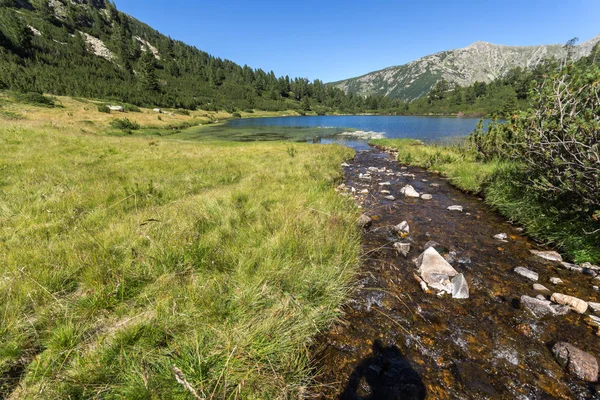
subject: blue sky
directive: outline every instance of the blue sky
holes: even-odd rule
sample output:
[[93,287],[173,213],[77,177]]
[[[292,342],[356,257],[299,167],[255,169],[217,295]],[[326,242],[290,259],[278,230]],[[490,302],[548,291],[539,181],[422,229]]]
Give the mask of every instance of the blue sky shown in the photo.
[[438,51],[463,47],[479,40],[508,45],[528,45],[562,43],[575,36],[584,41],[600,34],[600,0],[505,0],[499,1],[433,0],[409,1],[395,0],[331,0],[279,1],[215,0],[209,1],[171,0],[167,2],[155,0],[115,0],[119,9],[148,24],[162,33],[195,46],[215,56],[229,59],[239,64],[273,71],[277,74],[318,79],[328,82],[356,76],[394,65],[399,65]]

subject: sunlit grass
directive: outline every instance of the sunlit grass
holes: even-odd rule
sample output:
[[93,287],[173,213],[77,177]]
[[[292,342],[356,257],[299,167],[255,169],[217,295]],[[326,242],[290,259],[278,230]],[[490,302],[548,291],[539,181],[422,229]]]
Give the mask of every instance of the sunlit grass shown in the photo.
[[83,110],[63,115],[64,110],[39,110],[28,106],[24,121],[4,121],[0,127],[0,317],[0,395],[15,398],[191,398],[189,390],[175,377],[174,365],[202,398],[296,398],[309,382],[307,347],[312,337],[334,320],[347,291],[358,258],[359,235],[354,226],[357,212],[351,200],[337,195],[333,189],[341,178],[340,163],[353,154],[346,147],[280,143],[191,142],[157,138],[107,136],[101,133],[109,121]]

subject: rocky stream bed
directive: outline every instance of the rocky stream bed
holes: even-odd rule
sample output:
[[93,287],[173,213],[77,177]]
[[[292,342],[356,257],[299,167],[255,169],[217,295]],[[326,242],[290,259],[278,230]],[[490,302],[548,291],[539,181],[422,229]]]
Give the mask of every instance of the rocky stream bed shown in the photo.
[[459,191],[438,175],[417,168],[400,166],[391,155],[374,149],[359,152],[351,163],[344,165],[345,181],[338,189],[341,195],[353,196],[365,211],[360,223],[364,225],[363,256],[358,288],[345,306],[343,320],[321,336],[314,348],[316,367],[321,371],[316,392],[310,397],[321,399],[599,399],[597,383],[600,351],[599,323],[595,313],[600,311],[600,271],[592,265],[578,266],[561,262],[554,253],[523,235],[520,228],[507,222],[476,197]]

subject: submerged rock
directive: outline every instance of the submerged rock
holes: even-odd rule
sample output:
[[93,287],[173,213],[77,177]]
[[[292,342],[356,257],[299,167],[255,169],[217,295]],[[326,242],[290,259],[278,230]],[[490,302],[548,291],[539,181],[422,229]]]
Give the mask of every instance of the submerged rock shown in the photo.
[[393,227],[392,229],[403,238],[408,236],[410,232],[410,228],[408,222],[404,221],[399,224]]
[[421,195],[421,197],[423,200],[432,200],[433,198],[434,197],[430,194],[425,194]]
[[565,262],[562,262],[561,265],[566,269],[575,272],[583,273],[584,269],[581,267],[577,265]]
[[590,302],[588,302],[588,305],[594,313],[599,314],[600,314],[600,303]]
[[539,274],[526,268],[522,267],[515,267],[514,272],[518,274],[531,280],[536,281],[539,279]]
[[407,197],[414,198],[419,198],[420,196],[418,192],[410,185],[407,185],[399,191]]
[[448,207],[449,212],[450,211],[454,211],[463,212],[463,206],[458,205],[455,205]]
[[396,251],[400,254],[406,257],[409,253],[411,249],[411,245],[410,243],[396,242],[393,246]]
[[598,371],[599,369],[597,359],[592,355],[568,343],[560,342],[553,347],[552,351],[557,361],[562,367],[567,369],[570,373],[583,380],[589,382],[598,382]]
[[569,314],[570,310],[568,306],[561,306],[553,305],[551,301],[547,300],[544,298],[540,299],[524,295],[520,299],[520,305],[524,308],[528,310],[537,318],[541,318],[547,315],[552,315],[552,316]]
[[561,256],[558,252],[554,251],[542,251],[530,250],[531,253],[537,256],[547,260],[552,261],[562,262],[563,260]]
[[563,280],[557,277],[552,277],[548,280],[553,284],[556,285],[564,283]]
[[558,293],[555,293],[551,296],[551,300],[556,303],[569,306],[572,310],[580,314],[584,314],[588,308],[588,303],[578,298],[571,296]]
[[467,281],[462,273],[457,275],[456,275],[452,281],[453,286],[452,297],[455,299],[465,299],[469,298],[469,287]]
[[494,238],[498,240],[506,240],[508,239],[508,235],[505,233],[501,233],[494,236]]
[[450,293],[453,291],[453,285],[450,281],[450,278],[459,274],[433,247],[430,247],[422,253],[416,262],[418,268],[418,272],[421,277],[430,287]]

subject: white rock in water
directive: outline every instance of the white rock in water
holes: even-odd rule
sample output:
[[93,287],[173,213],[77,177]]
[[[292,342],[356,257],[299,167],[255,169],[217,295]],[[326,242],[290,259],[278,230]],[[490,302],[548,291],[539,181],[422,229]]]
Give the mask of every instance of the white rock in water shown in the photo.
[[539,274],[535,272],[523,267],[515,267],[514,272],[522,276],[532,280],[536,282],[539,278]]
[[359,174],[359,179],[366,180],[370,180],[372,179],[370,175],[368,174],[361,174],[363,173]]
[[534,290],[538,292],[548,293],[549,295],[550,291],[550,290],[544,286],[539,284],[534,284],[533,287]]
[[415,198],[419,198],[420,196],[418,192],[410,185],[407,185],[399,191],[407,197]]
[[407,236],[410,232],[410,228],[409,225],[407,221],[402,221],[401,223],[393,227],[392,229],[396,232],[402,235],[402,234],[406,234]]
[[432,200],[433,198],[434,197],[430,194],[425,194],[421,195],[421,197],[423,200]]
[[430,186],[436,188],[440,187],[440,184],[435,183],[431,183]]
[[379,172],[379,168],[375,167],[368,167],[368,171],[377,172]]
[[389,182],[381,182],[377,184],[380,186],[389,186],[392,184]]
[[563,280],[557,277],[552,277],[548,280],[553,284],[556,285],[564,283]]
[[558,293],[554,293],[551,297],[551,300],[556,303],[569,306],[573,310],[580,314],[584,314],[588,308],[588,303],[578,298],[571,296]]
[[395,199],[395,197],[391,195],[387,196],[384,198],[387,200],[394,201]]
[[562,262],[563,260],[561,256],[558,252],[554,251],[542,251],[530,250],[531,253],[540,257],[547,260],[552,261]]
[[448,207],[448,210],[451,211],[456,211],[463,212],[463,206],[458,205],[455,205]]
[[457,275],[456,275],[452,281],[453,286],[452,297],[455,299],[465,299],[469,298],[469,287],[467,281],[462,273]]
[[524,295],[525,296],[521,296],[520,302],[521,306],[529,310],[535,317],[540,318],[546,315],[564,315],[570,312],[569,307],[565,306],[560,306],[554,305],[549,301],[545,299],[539,299]]
[[573,264],[565,262],[562,262],[561,265],[568,270],[575,272],[583,273],[584,272],[584,268],[580,266]]
[[396,242],[393,246],[396,251],[406,257],[409,253],[411,249],[411,244],[409,243]]
[[498,240],[506,240],[508,239],[508,235],[505,233],[501,233],[494,236],[494,238]]
[[361,194],[368,194],[369,192],[369,190],[367,189],[363,189],[358,193]]
[[385,194],[387,195],[391,194],[391,192],[387,190],[381,190],[380,192],[381,194]]
[[427,284],[433,288],[451,293],[454,287],[450,280],[450,278],[459,274],[433,247],[430,247],[420,255],[416,262],[418,268],[418,272],[421,277]]

